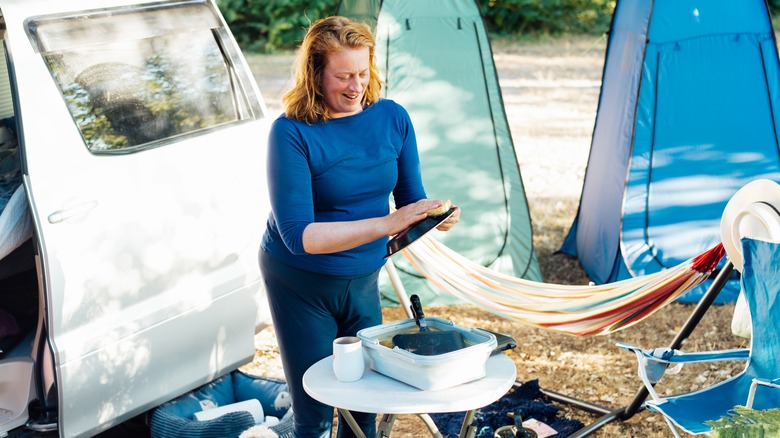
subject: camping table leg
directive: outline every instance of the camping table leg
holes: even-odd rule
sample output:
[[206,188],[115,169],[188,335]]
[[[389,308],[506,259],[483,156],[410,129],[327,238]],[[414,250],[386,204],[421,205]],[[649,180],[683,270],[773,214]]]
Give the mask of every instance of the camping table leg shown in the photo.
[[476,433],[476,429],[473,423],[475,416],[475,409],[467,411],[459,434],[459,438],[474,438]]
[[358,438],[366,438],[364,434],[352,415],[350,411],[346,409],[339,408],[338,410],[349,426]]
[[377,428],[377,438],[382,438],[389,437],[395,420],[396,415],[390,414],[383,414]]
[[[376,438],[389,438],[396,418],[396,414],[383,414],[377,426],[377,431]],[[365,438],[356,422],[349,411],[345,409],[338,409],[342,416],[356,435],[360,438]],[[418,414],[418,416],[425,424],[431,434],[432,438],[442,438],[442,436],[436,425],[428,414]],[[470,437],[474,436],[473,432]]]
[[443,438],[440,432],[430,416],[427,414],[418,414],[418,416],[426,425],[433,438]]
[[[389,438],[397,415],[391,414],[383,414],[377,426],[376,438]],[[432,438],[443,438],[437,427],[428,414],[418,414],[418,416],[425,424],[431,434]],[[345,409],[338,409],[342,416],[353,431],[361,431],[350,412]],[[361,432],[355,432],[359,438],[366,438]],[[474,437],[473,433],[469,436]]]

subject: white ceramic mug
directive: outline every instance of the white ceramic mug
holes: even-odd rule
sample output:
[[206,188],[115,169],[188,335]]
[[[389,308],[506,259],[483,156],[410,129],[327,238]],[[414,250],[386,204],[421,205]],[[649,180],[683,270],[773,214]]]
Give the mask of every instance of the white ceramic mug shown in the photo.
[[362,343],[361,339],[357,337],[341,337],[333,340],[333,370],[336,377],[339,381],[346,382],[353,382],[359,380],[363,375],[365,366]]

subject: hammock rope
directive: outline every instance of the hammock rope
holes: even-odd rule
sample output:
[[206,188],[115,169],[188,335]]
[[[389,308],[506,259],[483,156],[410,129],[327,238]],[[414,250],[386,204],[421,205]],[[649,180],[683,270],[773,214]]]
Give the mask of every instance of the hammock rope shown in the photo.
[[504,318],[537,327],[577,336],[608,334],[634,325],[706,280],[724,256],[725,251],[721,243],[707,251],[676,266],[659,272],[601,285],[556,285],[516,278],[487,268],[468,259],[427,235],[400,252],[422,274],[437,287],[465,301],[481,307]]

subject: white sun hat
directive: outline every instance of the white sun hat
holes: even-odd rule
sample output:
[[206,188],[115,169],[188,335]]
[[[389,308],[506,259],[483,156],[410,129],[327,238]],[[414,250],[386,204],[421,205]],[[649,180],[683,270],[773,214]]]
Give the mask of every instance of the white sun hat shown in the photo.
[[751,182],[739,189],[726,205],[721,220],[721,239],[729,259],[738,271],[742,272],[743,262],[741,238],[746,237],[767,241],[780,242],[780,185],[773,181],[766,179],[759,179]]
[[[721,220],[721,240],[728,257],[735,269],[741,272],[743,268],[743,260],[741,238],[746,237],[767,241],[780,242],[780,185],[768,179],[759,179],[746,184],[730,199],[725,208]],[[743,291],[740,291],[735,307],[731,325],[732,333],[740,337],[751,338],[751,318]]]

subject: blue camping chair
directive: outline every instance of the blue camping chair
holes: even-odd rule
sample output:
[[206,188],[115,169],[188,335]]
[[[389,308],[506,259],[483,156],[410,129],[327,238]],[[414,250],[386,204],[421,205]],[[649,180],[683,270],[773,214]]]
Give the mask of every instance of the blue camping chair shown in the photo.
[[[626,343],[617,343],[620,347],[635,353],[639,361],[639,374],[652,397],[643,404],[647,409],[662,413],[676,437],[680,437],[678,427],[689,434],[709,433],[712,429],[704,422],[718,419],[728,414],[737,405],[760,410],[780,407],[780,369],[777,365],[780,358],[780,280],[776,275],[780,259],[780,244],[747,238],[742,238],[744,261],[741,280],[741,286],[750,309],[753,333],[749,349],[724,350],[706,353],[684,353],[680,351],[662,348],[644,350]],[[746,360],[746,368],[736,376],[698,391],[661,398],[653,388],[668,367],[693,361]]]

